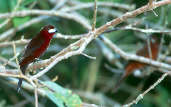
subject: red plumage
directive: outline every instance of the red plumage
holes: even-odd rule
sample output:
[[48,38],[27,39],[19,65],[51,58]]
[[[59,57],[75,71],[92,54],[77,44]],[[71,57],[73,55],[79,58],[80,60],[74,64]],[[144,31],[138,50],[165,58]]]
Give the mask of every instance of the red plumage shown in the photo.
[[[116,84],[114,89],[115,89],[116,92],[118,88],[123,80],[128,76],[134,71],[137,69],[140,69],[147,65],[147,64],[142,63],[135,61],[129,61],[129,62],[125,67],[125,71],[121,78]],[[156,60],[158,56],[160,42],[160,38],[158,38],[154,36],[153,35],[151,39],[150,37],[150,46],[152,58],[154,60]],[[136,55],[141,56],[148,58],[150,58],[150,54],[148,53],[150,53],[148,48],[148,44],[146,43],[144,47],[141,49],[137,51]]]
[[[54,26],[50,25],[46,25],[48,26],[43,27],[37,35],[30,41],[26,47],[26,48],[22,57],[19,63],[20,67],[21,70],[24,75],[27,68],[27,66],[31,63],[37,58],[38,58],[45,52],[48,47],[53,36],[57,31]],[[24,79],[20,78],[18,84],[17,90],[19,93],[20,88],[22,84],[22,80]]]

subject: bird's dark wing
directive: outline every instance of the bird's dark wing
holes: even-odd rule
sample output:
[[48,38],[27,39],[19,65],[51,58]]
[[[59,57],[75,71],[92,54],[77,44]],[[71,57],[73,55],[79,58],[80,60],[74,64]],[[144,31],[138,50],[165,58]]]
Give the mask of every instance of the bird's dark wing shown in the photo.
[[42,35],[39,34],[33,38],[28,44],[26,47],[25,52],[24,50],[23,58],[25,58],[29,56],[33,55],[34,51],[41,47],[41,46],[44,42],[44,38],[40,37]]

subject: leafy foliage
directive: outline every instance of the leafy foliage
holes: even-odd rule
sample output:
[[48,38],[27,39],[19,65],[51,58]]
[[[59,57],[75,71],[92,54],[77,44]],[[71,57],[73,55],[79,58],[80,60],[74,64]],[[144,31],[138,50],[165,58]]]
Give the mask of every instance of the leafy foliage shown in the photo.
[[[100,43],[95,39],[86,49],[84,52],[89,55],[97,57],[97,60],[91,60],[83,56],[75,56],[61,62],[54,66],[47,74],[48,80],[53,78],[55,74],[59,76],[58,83],[55,82],[45,81],[44,83],[47,87],[42,89],[45,91],[46,97],[39,95],[39,103],[47,107],[80,107],[84,102],[102,105],[106,107],[112,107],[117,102],[120,104],[124,104],[133,100],[148,87],[146,84],[153,84],[162,74],[158,72],[148,72],[148,68],[142,69],[143,72],[141,77],[129,76],[127,80],[124,81],[123,86],[117,93],[113,94],[110,90],[113,90],[113,84],[117,81],[120,74],[114,72],[117,71],[123,71],[124,67],[128,61],[124,59],[102,43]],[[34,24],[29,27],[16,32],[9,38],[5,41],[12,41],[19,40],[23,36],[27,39],[31,39],[40,29],[43,25],[51,24],[55,25],[62,34],[70,35],[87,33],[88,31],[79,23],[71,19],[66,19],[61,17],[55,16]],[[127,21],[117,26],[118,27],[123,27],[131,24],[138,23],[137,28],[146,28],[146,24],[149,28],[160,29],[170,29],[171,25],[171,13],[170,15],[171,5],[168,5],[154,10],[158,15],[157,17],[150,11]],[[0,107],[8,107],[8,105],[16,105],[25,102],[24,107],[32,107],[34,104],[34,97],[32,92],[23,89],[23,93],[16,93],[16,85],[12,85],[8,80],[9,79],[5,77],[0,79]],[[134,53],[144,45],[144,41],[142,37],[146,37],[151,34],[140,33],[140,32],[129,30],[118,30],[104,35],[126,52],[130,53]],[[136,106],[139,107],[171,107],[171,94],[170,77],[166,78],[159,86],[145,96]],[[98,7],[97,18],[97,27],[98,27],[128,11],[128,10],[112,7],[100,6],[102,7]],[[52,2],[60,0],[23,0],[16,11],[36,9],[45,10],[49,10],[55,7],[56,3]],[[39,59],[45,59],[49,58],[76,40],[53,39],[46,53]],[[10,22],[7,25],[0,29],[0,35],[12,28],[16,28],[38,16],[29,16],[12,18]],[[6,63],[1,59],[6,58],[14,64],[15,60],[10,59],[15,57],[11,45],[7,47],[0,47],[0,66]],[[0,0],[0,13],[13,12],[18,0]],[[137,9],[148,2],[148,0],[98,0],[98,1],[118,3],[131,5],[135,5]],[[171,39],[170,35],[162,35],[164,39],[162,51],[162,55],[168,54],[167,55],[169,59],[171,54],[169,51],[169,47]],[[87,8],[75,11],[82,15],[91,23],[93,14],[93,7]],[[115,57],[114,60],[107,59],[106,56],[112,55],[108,53],[104,54],[102,49],[109,49],[110,53]],[[25,45],[16,45],[17,53],[21,53]],[[70,1],[78,1],[82,3],[93,3],[93,0],[67,0]],[[74,6],[74,3],[66,3],[64,7],[58,9],[61,9]],[[115,60],[120,62],[121,68],[118,68],[112,61],[115,61]],[[66,87],[83,93],[74,93],[70,90],[63,87]],[[6,69],[13,69],[15,68],[8,65],[7,64]],[[0,24],[6,20],[7,19],[0,19]],[[87,96],[86,92],[89,92],[91,96]],[[106,67],[108,64],[112,69]],[[36,4],[31,8],[34,3]],[[157,35],[161,37],[161,34]],[[42,78],[46,80],[46,77]]]
[[71,92],[73,91],[63,88],[57,84],[53,82],[49,81],[43,83],[49,88],[46,88],[44,89],[46,92],[47,97],[57,105],[60,107],[66,107],[64,106],[71,107],[80,107],[82,103],[81,99],[75,94]]

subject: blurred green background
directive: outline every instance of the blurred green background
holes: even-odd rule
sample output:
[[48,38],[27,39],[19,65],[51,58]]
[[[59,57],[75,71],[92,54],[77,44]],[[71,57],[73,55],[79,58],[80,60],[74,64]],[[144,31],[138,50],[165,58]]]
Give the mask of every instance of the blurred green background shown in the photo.
[[[61,61],[46,74],[47,75],[40,79],[52,87],[56,87],[55,94],[48,91],[48,89],[44,89],[48,97],[39,95],[39,104],[43,107],[56,107],[57,105],[62,107],[75,107],[72,105],[67,105],[75,102],[80,104],[84,102],[92,104],[96,104],[100,107],[111,107],[128,103],[135,99],[139,94],[143,92],[157,80],[163,73],[157,71],[149,72],[153,68],[147,67],[141,70],[142,72],[140,76],[132,75],[127,78],[122,84],[121,87],[117,93],[112,93],[114,85],[119,78],[121,74],[113,72],[112,69],[123,71],[124,66],[129,62],[124,59],[110,49],[101,41],[97,39],[91,42],[84,52],[89,55],[96,57],[96,61],[81,55],[73,56],[71,58]],[[23,35],[25,39],[31,39],[40,29],[43,25],[51,24],[55,25],[62,34],[73,35],[86,33],[89,31],[74,20],[52,16],[38,23],[33,24],[26,28],[16,32],[12,37],[6,39],[6,41],[19,40]],[[12,84],[10,79],[6,77],[0,77],[0,107],[30,107],[34,106],[34,92],[23,89],[21,93],[16,93],[16,85]],[[170,29],[171,25],[171,13],[170,15],[171,5],[165,5],[154,10],[158,16],[155,16],[153,12],[146,12],[119,25],[116,27],[121,27],[138,22],[139,24],[135,27],[142,28],[147,28],[162,29]],[[167,77],[160,84],[147,94],[146,94],[144,98],[132,107],[171,107],[171,85],[171,77]],[[103,34],[127,53],[134,53],[144,45],[145,41],[141,36],[146,37],[151,34],[142,33],[131,30],[119,30],[114,32]],[[148,0],[98,0],[98,2],[110,2],[124,4],[130,6],[130,10],[115,7],[101,6],[98,7],[97,20],[97,28],[109,21],[131,10],[131,6],[135,6],[132,9],[138,8],[148,3]],[[60,0],[22,0],[16,11],[36,9],[45,10],[51,10],[54,6],[60,2]],[[77,40],[53,39],[50,46],[45,54],[39,59],[46,59],[51,57],[70,44]],[[34,14],[33,16],[19,17],[12,18],[9,23],[0,29],[0,36],[11,28],[16,28],[38,16]],[[0,0],[0,14],[13,11],[17,3],[17,0]],[[163,37],[163,46],[160,54],[168,57],[171,55],[169,46],[171,38],[170,35],[165,34]],[[4,47],[0,47],[0,57],[2,58],[9,59],[13,57],[13,49],[11,45]],[[91,23],[93,18],[93,7],[87,8],[75,11],[83,16]],[[107,59],[107,54],[103,52],[105,48],[115,57],[114,60],[118,60],[122,68],[120,68],[111,61]],[[93,0],[68,0],[62,8],[74,6],[72,2],[93,3]],[[17,45],[17,52],[22,52],[24,45]],[[55,82],[47,82],[47,80],[51,80],[57,76],[59,78]],[[0,23],[2,23],[7,19],[0,19]],[[10,65],[5,68],[14,69]],[[4,62],[0,61],[0,65],[4,65]],[[15,63],[15,59],[11,62]],[[160,37],[162,34],[158,34]],[[2,44],[5,41],[1,41]]]

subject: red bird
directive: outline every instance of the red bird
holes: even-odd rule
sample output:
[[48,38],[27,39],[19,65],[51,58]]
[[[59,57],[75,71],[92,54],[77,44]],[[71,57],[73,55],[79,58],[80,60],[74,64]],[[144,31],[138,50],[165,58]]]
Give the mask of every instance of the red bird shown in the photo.
[[[22,58],[21,59],[19,63],[20,67],[20,71],[21,70],[24,75],[26,70],[28,66],[28,65],[34,61],[35,61],[36,58],[38,58],[45,52],[49,45],[52,38],[57,31],[57,30],[54,26],[50,25],[46,25],[48,26],[44,26],[40,31],[28,44],[29,45],[27,45]],[[20,89],[20,88],[22,84],[23,78],[20,78],[18,84],[17,90],[19,93]]]
[[[121,78],[116,84],[114,89],[115,89],[114,91],[116,92],[119,86],[123,80],[127,77],[133,72],[137,69],[140,69],[147,65],[147,64],[142,63],[135,61],[129,61],[129,62],[125,67],[125,71]],[[158,38],[154,36],[153,35],[150,39],[150,46],[152,59],[155,60],[157,59],[160,45],[160,38]],[[145,45],[145,46],[141,49],[137,51],[136,55],[141,56],[148,58],[150,58],[150,53],[149,51],[147,41]]]

